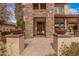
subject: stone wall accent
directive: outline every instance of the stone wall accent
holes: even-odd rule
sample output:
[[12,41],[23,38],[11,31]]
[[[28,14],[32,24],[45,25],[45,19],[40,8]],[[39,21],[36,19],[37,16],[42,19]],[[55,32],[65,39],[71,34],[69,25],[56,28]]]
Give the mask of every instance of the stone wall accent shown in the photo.
[[33,22],[32,9],[32,4],[31,3],[27,3],[26,5],[25,3],[25,8],[24,12],[25,18],[25,28],[26,30],[25,31],[27,39],[28,38],[32,38],[33,36]]
[[47,17],[47,14],[48,10],[44,10],[38,9],[40,10],[36,9],[38,10],[33,10],[33,17]]
[[23,11],[22,10],[23,8],[21,3],[16,3],[15,6],[16,6],[15,10],[16,20],[18,21],[19,20],[23,20]]
[[0,41],[1,39],[1,34],[0,36]]
[[24,39],[23,35],[8,35],[10,36],[6,36],[6,47],[7,53],[6,51],[7,55],[12,56],[19,56],[23,50],[24,48]]
[[25,23],[26,27],[25,25],[26,29],[26,37],[29,38],[33,37],[34,32],[33,34],[33,27],[34,29],[33,24],[33,18],[36,17],[46,17],[46,37],[53,37],[53,33],[54,25],[54,17],[53,8],[54,6],[53,5],[55,4],[51,3],[47,3],[46,6],[47,9],[43,10],[39,9],[37,10],[33,10],[32,5],[33,7],[32,3],[29,3],[25,4],[24,11],[23,9],[24,13],[24,14],[26,21],[25,19]]
[[54,29],[54,13],[53,12],[54,4],[50,3],[49,3],[45,6],[47,6],[48,13],[46,19],[46,37],[53,37]]

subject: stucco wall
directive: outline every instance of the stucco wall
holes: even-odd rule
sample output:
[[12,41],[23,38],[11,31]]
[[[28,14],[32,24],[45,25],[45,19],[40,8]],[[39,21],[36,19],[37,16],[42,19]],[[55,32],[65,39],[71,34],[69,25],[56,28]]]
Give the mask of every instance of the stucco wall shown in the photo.
[[62,52],[60,48],[64,47],[62,46],[64,45],[68,46],[73,42],[78,42],[79,44],[79,37],[64,37],[56,39],[58,40],[58,55],[61,55]]
[[7,42],[6,43],[7,55],[13,56],[17,56],[20,55],[21,51],[22,52],[24,48],[24,37],[21,35],[14,35],[16,36],[11,35],[9,36],[7,36],[6,39]]

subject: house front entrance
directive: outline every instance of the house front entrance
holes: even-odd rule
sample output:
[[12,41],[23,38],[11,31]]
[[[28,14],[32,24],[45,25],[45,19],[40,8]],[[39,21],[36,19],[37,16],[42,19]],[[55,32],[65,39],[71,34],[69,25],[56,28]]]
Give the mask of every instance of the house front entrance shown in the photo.
[[45,22],[37,22],[37,35],[45,35]]
[[34,18],[34,36],[39,36],[40,35],[45,36],[46,35],[45,32],[46,34],[45,27],[45,18],[40,18],[42,17],[38,18]]

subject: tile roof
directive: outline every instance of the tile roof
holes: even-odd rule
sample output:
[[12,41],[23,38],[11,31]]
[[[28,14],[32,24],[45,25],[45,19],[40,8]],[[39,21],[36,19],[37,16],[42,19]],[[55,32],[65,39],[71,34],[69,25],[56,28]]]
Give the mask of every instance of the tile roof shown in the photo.
[[56,14],[55,17],[61,18],[59,17],[70,18],[79,18],[79,15],[77,14],[68,15],[60,14]]

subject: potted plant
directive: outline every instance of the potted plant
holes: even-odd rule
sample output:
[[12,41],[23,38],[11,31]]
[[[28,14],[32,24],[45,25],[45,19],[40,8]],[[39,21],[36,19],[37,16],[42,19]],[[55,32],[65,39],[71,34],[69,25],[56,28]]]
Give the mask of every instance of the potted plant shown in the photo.
[[59,28],[55,30],[57,34],[65,34],[67,30],[63,28]]

